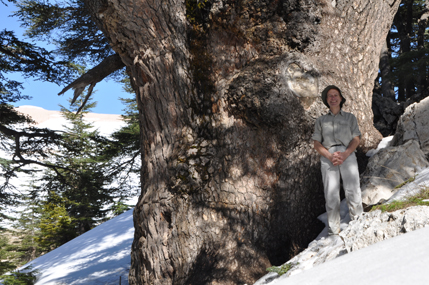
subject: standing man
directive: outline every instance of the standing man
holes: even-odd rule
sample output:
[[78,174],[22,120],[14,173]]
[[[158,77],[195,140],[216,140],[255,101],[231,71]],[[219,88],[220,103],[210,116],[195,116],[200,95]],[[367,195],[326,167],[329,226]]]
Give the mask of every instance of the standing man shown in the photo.
[[356,117],[352,114],[342,110],[343,105],[346,101],[338,87],[334,85],[330,85],[325,88],[322,93],[322,101],[329,109],[329,113],[320,117],[316,120],[314,133],[312,137],[316,151],[321,155],[321,169],[324,188],[325,204],[328,217],[328,231],[329,235],[337,235],[340,231],[340,177],[342,180],[351,220],[354,219],[363,212],[359,175],[355,151],[360,141],[360,133]]

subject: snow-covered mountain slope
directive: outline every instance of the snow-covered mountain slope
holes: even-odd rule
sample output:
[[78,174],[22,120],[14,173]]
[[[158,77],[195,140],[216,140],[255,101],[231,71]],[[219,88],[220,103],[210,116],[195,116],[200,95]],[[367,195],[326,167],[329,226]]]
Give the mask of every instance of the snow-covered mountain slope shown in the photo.
[[20,271],[28,268],[31,270],[38,270],[36,285],[51,284],[65,284],[69,285],[84,284],[123,284],[128,284],[128,273],[131,262],[130,252],[134,236],[133,215],[132,217],[133,210],[130,210],[108,221],[85,233],[52,251],[28,263],[21,268]]
[[[67,120],[62,116],[60,111],[50,111],[39,107],[24,105],[26,106],[21,106],[15,109],[19,112],[31,116],[34,121],[36,122],[36,126],[40,128],[48,128],[52,130],[64,130],[64,125],[67,125]],[[93,113],[89,113],[84,116],[86,121],[94,125],[94,127],[99,131],[101,135],[105,136],[109,135],[118,130],[125,125],[125,123],[120,115],[104,114]]]

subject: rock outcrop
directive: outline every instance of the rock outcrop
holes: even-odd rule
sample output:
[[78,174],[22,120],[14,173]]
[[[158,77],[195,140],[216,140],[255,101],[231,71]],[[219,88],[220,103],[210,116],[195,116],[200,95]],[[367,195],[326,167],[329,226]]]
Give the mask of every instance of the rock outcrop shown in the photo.
[[[429,97],[417,103],[414,103],[408,106],[398,122],[396,132],[388,147],[383,149],[371,157],[365,170],[361,177],[362,200],[365,206],[373,205],[382,202],[387,201],[397,190],[395,187],[414,177],[416,173],[429,166],[428,157],[429,159]],[[400,105],[388,103],[385,99],[382,104],[383,108],[384,120],[394,123],[394,114],[399,111]]]
[[414,177],[416,173],[429,166],[429,163],[421,149],[419,143],[415,140],[408,140],[405,144],[397,146],[387,147],[381,150],[371,157],[368,163],[366,170],[362,173],[361,178],[362,199],[364,206],[373,205],[389,199],[398,189],[395,187]]
[[[355,251],[384,240],[409,232],[428,226],[429,226],[429,206],[416,206],[390,213],[378,210],[373,212],[365,213],[356,220],[350,222],[348,227],[341,232],[339,236],[321,237],[315,240],[309,244],[308,248],[286,263],[291,264],[292,268],[279,278],[283,279],[350,252]],[[269,273],[255,283],[254,285],[260,285],[274,283],[280,276],[276,273]]]
[[429,206],[415,206],[409,208],[395,211],[391,213],[378,210],[363,214],[358,220],[350,222],[348,227],[343,231],[340,234],[344,241],[344,246],[347,252],[352,252],[384,240],[409,232],[422,228],[429,225]]
[[428,188],[429,186],[429,168],[427,168],[422,171],[418,173],[415,177],[414,181],[407,183],[401,187],[400,191],[396,192],[386,203],[390,203],[394,201],[402,201],[406,199],[409,197],[414,196],[421,192],[423,188]]
[[391,143],[392,146],[396,146],[401,145],[410,140],[414,140],[418,141],[421,149],[427,158],[429,155],[429,96],[418,103],[414,103],[407,107],[404,113],[399,120],[396,132],[393,139]]

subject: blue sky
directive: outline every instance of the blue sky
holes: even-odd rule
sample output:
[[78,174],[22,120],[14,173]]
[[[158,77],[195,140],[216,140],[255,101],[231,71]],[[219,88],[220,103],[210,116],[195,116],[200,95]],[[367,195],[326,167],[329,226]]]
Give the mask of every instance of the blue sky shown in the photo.
[[[68,108],[68,99],[74,95],[71,89],[61,96],[56,95],[66,86],[61,86],[51,83],[31,80],[31,78],[25,79],[16,74],[7,73],[7,77],[24,83],[24,87],[23,94],[31,96],[32,100],[23,100],[16,103],[15,106],[30,105],[41,107],[47,110],[60,110],[60,104]],[[90,111],[95,113],[112,114],[122,114],[125,107],[118,98],[130,98],[135,95],[124,92],[121,84],[117,83],[113,80],[104,80],[96,85],[94,89],[96,92],[92,96],[93,100],[97,102],[97,106]],[[0,2],[0,31],[5,29],[14,31],[16,36],[21,40],[26,40],[23,35],[24,30],[19,25],[16,19],[12,17],[8,17],[12,11],[16,10],[13,4],[8,3],[8,8]]]

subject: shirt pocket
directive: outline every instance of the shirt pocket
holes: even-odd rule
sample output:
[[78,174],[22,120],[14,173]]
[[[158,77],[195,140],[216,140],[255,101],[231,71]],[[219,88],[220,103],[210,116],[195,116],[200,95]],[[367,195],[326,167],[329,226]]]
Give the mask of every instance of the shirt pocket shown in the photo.
[[345,121],[339,121],[338,124],[339,125],[341,129],[349,129],[350,131],[350,126],[349,122]]
[[350,124],[346,121],[340,121],[338,125],[338,131],[337,129],[338,134],[338,138],[339,138],[344,142],[348,142],[352,139],[351,136],[351,129]]

